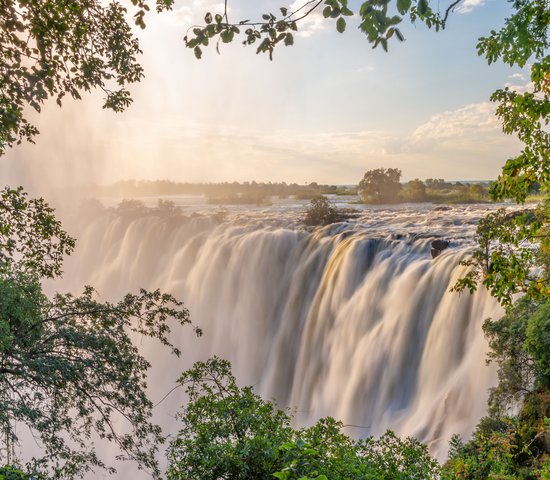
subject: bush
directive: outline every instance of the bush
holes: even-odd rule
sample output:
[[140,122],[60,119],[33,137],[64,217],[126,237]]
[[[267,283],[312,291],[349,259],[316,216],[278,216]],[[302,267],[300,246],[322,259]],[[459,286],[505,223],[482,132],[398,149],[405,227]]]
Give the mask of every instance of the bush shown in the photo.
[[389,431],[379,439],[354,440],[342,432],[343,424],[331,418],[320,419],[312,428],[292,429],[290,415],[271,402],[262,400],[250,387],[237,387],[228,362],[215,357],[205,362],[200,362],[181,376],[179,383],[186,386],[189,401],[178,416],[184,425],[170,445],[168,452],[168,480],[238,479],[243,480],[255,480],[275,478],[282,480],[349,480],[353,479],[374,480],[435,480],[439,474],[439,465],[430,456],[425,445],[412,438],[401,440]]
[[338,218],[337,210],[333,207],[326,197],[322,196],[317,196],[312,199],[306,213],[304,221],[305,225],[310,226],[327,225],[336,222]]

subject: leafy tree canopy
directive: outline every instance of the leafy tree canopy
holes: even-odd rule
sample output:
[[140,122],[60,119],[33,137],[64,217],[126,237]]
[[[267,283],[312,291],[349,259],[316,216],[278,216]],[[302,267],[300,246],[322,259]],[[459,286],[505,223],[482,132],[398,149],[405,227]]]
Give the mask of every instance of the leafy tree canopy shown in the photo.
[[401,189],[400,181],[401,175],[401,170],[394,168],[380,168],[367,171],[358,186],[358,192],[362,200],[366,203],[374,203],[378,204],[389,203],[394,203],[399,201],[399,193]]
[[311,199],[310,204],[307,210],[304,220],[305,225],[309,226],[328,225],[337,221],[338,221],[338,212],[331,204],[329,200],[322,194]]
[[478,426],[471,440],[465,444],[456,437],[451,443],[450,458],[444,468],[442,479],[483,479],[487,478],[512,479],[546,479],[550,473],[550,300],[536,301],[524,296],[499,320],[486,319],[483,328],[489,341],[490,351],[487,361],[496,363],[498,370],[498,385],[491,392],[489,400],[489,415]]
[[36,477],[33,478],[29,475],[14,467],[7,466],[5,467],[0,467],[0,480],[42,480],[42,478]]
[[[131,338],[136,335],[155,338],[177,355],[181,352],[170,343],[170,319],[182,325],[190,323],[187,309],[172,296],[158,291],[128,294],[118,303],[99,302],[92,287],[86,287],[82,295],[57,294],[51,299],[44,295],[40,281],[44,278],[57,276],[61,270],[63,256],[72,250],[75,241],[62,229],[52,210],[43,200],[29,200],[24,192],[6,188],[1,192],[0,211],[0,392],[0,423],[3,460],[8,464],[27,461],[26,469],[35,476],[43,473],[52,478],[82,478],[82,473],[95,467],[105,467],[112,471],[95,452],[94,440],[110,441],[119,447],[121,459],[132,459],[156,477],[160,474],[155,456],[159,444],[163,439],[159,428],[150,422],[152,404],[146,394],[146,373],[150,365],[141,355]],[[30,432],[40,445],[41,455],[33,458],[17,455],[21,432]]]
[[550,296],[550,199],[536,208],[510,213],[502,208],[488,215],[479,222],[476,237],[478,246],[471,258],[461,263],[473,268],[452,288],[459,291],[468,289],[472,292],[477,289],[478,283],[482,282],[498,300],[508,307],[512,305],[514,294],[524,293],[533,298],[541,300]]
[[[0,3],[0,155],[10,146],[23,140],[31,140],[38,131],[26,118],[25,110],[28,106],[39,112],[45,100],[52,96],[60,106],[66,94],[79,100],[82,92],[100,88],[105,94],[104,108],[120,111],[129,105],[131,100],[127,86],[143,78],[143,70],[137,60],[141,50],[127,20],[128,12],[120,1],[82,0],[41,1],[33,0],[5,0]],[[145,0],[131,0],[135,8],[134,20],[137,25],[145,28],[144,15],[150,8]],[[172,8],[173,0],[156,0],[156,10],[160,11]]]
[[189,400],[177,417],[182,423],[182,428],[170,445],[168,456],[169,461],[168,478],[172,480],[201,480],[207,478],[253,480],[273,478],[284,480],[314,480],[341,479],[390,480],[411,479],[426,480],[438,478],[439,466],[430,456],[425,446],[413,438],[401,440],[389,431],[379,439],[369,438],[357,442],[342,432],[343,424],[331,418],[322,419],[310,428],[300,429],[291,428],[291,415],[256,395],[251,387],[238,388],[228,362],[215,357],[205,362],[199,362],[181,376],[179,382],[186,387]]

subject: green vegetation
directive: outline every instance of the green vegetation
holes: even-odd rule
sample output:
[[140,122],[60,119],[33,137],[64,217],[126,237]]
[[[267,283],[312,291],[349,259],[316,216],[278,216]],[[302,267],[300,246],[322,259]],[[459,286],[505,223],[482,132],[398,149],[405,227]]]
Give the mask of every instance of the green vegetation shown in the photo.
[[313,182],[303,185],[299,185],[295,183],[250,182],[198,183],[184,183],[167,180],[145,181],[126,180],[107,186],[99,186],[93,189],[99,196],[126,196],[130,197],[141,196],[172,195],[206,195],[210,203],[248,203],[252,204],[264,202],[271,197],[286,198],[292,196],[299,199],[311,199],[319,195],[333,194],[340,195],[355,195],[357,189],[333,185],[324,185]]
[[[55,478],[80,478],[83,472],[103,464],[94,452],[93,436],[117,444],[124,455],[160,476],[154,455],[162,435],[150,421],[151,405],[144,392],[147,364],[129,337],[132,332],[156,338],[177,354],[169,341],[168,316],[188,324],[188,313],[175,298],[153,291],[128,296],[116,304],[97,302],[90,287],[81,296],[57,295],[51,300],[43,294],[40,280],[60,275],[62,258],[71,252],[75,242],[61,228],[52,211],[42,200],[28,200],[21,190],[4,189],[0,202],[0,375],[3,395],[0,399],[0,418],[8,465],[16,462],[12,446],[18,441],[16,424],[25,424],[44,445],[44,455],[27,466],[34,479],[43,470]],[[473,273],[458,286],[475,289],[480,281],[508,307],[504,318],[484,324],[491,346],[490,360],[499,364],[499,384],[491,396],[490,416],[480,424],[471,442],[454,441],[443,478],[544,479],[550,478],[549,339],[549,228],[548,203],[535,212],[525,212],[511,217],[499,211],[482,222],[478,231],[480,247],[471,260]],[[288,428],[288,415],[258,398],[250,389],[237,389],[227,364],[220,362],[201,364],[182,376],[180,383],[189,383],[191,401],[180,416],[184,426],[170,448],[170,478],[257,478],[261,471],[280,479],[306,478],[437,478],[437,468],[423,446],[412,440],[401,441],[390,435],[355,443],[341,433],[342,424],[327,419],[304,431]],[[0,153],[18,141],[31,140],[38,131],[23,116],[28,106],[38,111],[45,100],[53,96],[60,105],[65,94],[78,99],[82,92],[98,87],[106,93],[105,107],[119,112],[131,102],[126,86],[141,79],[142,69],[135,59],[141,50],[125,18],[126,10],[117,2],[106,4],[100,1],[36,2],[9,0],[0,6]],[[520,155],[507,161],[499,178],[491,187],[492,198],[524,201],[537,184],[544,195],[550,191],[550,164],[549,159],[550,69],[549,44],[550,6],[548,0],[512,0],[513,13],[502,28],[478,40],[478,52],[490,64],[500,59],[510,66],[529,67],[533,91],[515,92],[505,88],[492,94],[505,133],[517,135],[524,147]],[[398,27],[405,17],[436,29],[444,28],[449,14],[462,0],[448,1],[442,11],[434,11],[428,0],[366,0],[354,12],[345,0],[311,0],[295,13],[282,6],[279,16],[266,12],[260,21],[228,22],[227,7],[223,15],[205,14],[205,25],[193,28],[184,40],[199,59],[208,43],[227,43],[244,34],[244,42],[271,56],[277,44],[292,45],[300,20],[321,7],[325,18],[334,20],[339,33],[346,30],[346,17],[359,14],[361,30],[371,44],[387,50],[391,38],[404,39]],[[363,178],[364,198],[377,203],[397,201],[400,172],[381,171],[379,176]],[[430,186],[414,181],[406,195],[418,199],[429,194]],[[144,0],[134,0],[136,24],[142,27],[148,6]],[[0,478],[26,478],[17,468],[0,468]],[[114,429],[118,414],[127,420],[130,433]],[[173,0],[156,0],[157,11],[171,8]],[[512,294],[526,292],[526,298],[513,306]],[[215,374],[221,385],[213,385],[204,374]],[[376,189],[378,181],[389,183],[389,190]]]
[[492,201],[489,195],[490,184],[486,182],[469,183],[453,182],[447,182],[442,179],[427,179],[423,181],[419,179],[414,179],[402,185],[399,181],[402,172],[397,169],[386,169],[381,168],[367,171],[357,187],[362,203],[373,204],[384,204],[430,202],[451,204],[456,203],[483,203]]
[[308,226],[328,225],[339,220],[339,216],[337,211],[324,196],[319,196],[312,199],[306,213],[304,220],[304,224]]
[[193,49],[195,55],[199,60],[202,56],[202,49],[214,43],[219,52],[220,43],[230,43],[240,35],[244,45],[256,45],[256,53],[267,53],[272,60],[275,47],[279,45],[294,46],[294,33],[299,30],[300,21],[319,9],[325,18],[335,20],[336,31],[343,33],[346,28],[346,18],[358,14],[361,20],[360,29],[374,48],[379,45],[387,51],[390,38],[396,38],[401,42],[405,38],[397,26],[407,16],[411,22],[421,21],[431,28],[439,29],[444,28],[449,14],[462,0],[449,1],[447,9],[440,13],[433,11],[428,0],[397,0],[394,4],[393,0],[368,0],[359,4],[357,10],[353,11],[355,7],[349,4],[348,0],[310,0],[303,3],[294,11],[282,5],[277,14],[270,12],[263,13],[260,20],[243,20],[233,23],[229,22],[228,11],[229,3],[226,3],[223,15],[213,15],[209,12],[204,16],[205,25],[195,26],[189,29],[184,39],[187,47]]
[[480,221],[476,231],[478,247],[470,258],[461,263],[471,267],[470,271],[453,288],[459,292],[467,288],[471,292],[476,290],[480,282],[487,287],[494,296],[506,306],[511,306],[514,294],[525,293],[531,298],[541,300],[548,299],[550,294],[550,198],[536,208],[509,213],[504,208],[488,215]]
[[43,480],[43,477],[39,477],[37,476],[31,477],[15,467],[6,466],[4,467],[0,467],[0,480]]
[[399,202],[399,194],[401,190],[401,185],[399,182],[402,174],[401,170],[393,168],[384,169],[380,168],[367,171],[358,186],[358,193],[363,202],[368,203],[382,204]]
[[169,461],[168,480],[238,479],[251,480],[275,478],[283,480],[363,479],[367,480],[436,479],[439,469],[438,463],[429,456],[426,446],[411,438],[401,440],[389,431],[378,440],[371,438],[355,441],[342,432],[343,424],[331,418],[322,419],[310,428],[292,429],[290,414],[263,400],[250,387],[238,388],[228,362],[215,357],[205,362],[199,362],[181,376],[178,382],[187,388],[189,401],[178,415],[182,427],[170,445],[168,456]]
[[[363,179],[358,186],[321,185],[314,182],[304,185],[293,183],[232,182],[218,183],[183,183],[166,180],[148,181],[136,181],[132,180],[120,181],[112,185],[95,187],[94,192],[101,196],[119,196],[136,197],[166,195],[205,195],[210,204],[252,204],[256,205],[269,204],[272,197],[285,198],[291,197],[310,200],[321,195],[341,195],[354,196],[359,194],[363,203],[411,203],[422,202],[445,203],[483,203],[492,201],[489,194],[490,182],[465,183],[457,182],[448,182],[442,179],[428,179],[424,181],[416,179],[398,186],[391,181],[384,181],[385,169],[377,169],[366,172],[367,180]],[[534,188],[528,199],[534,201],[540,193],[538,189]]]
[[224,196],[208,196],[208,203],[213,204],[224,205],[248,205],[267,206],[271,204],[271,201],[262,194],[254,192],[247,193],[231,194]]
[[[119,2],[106,3],[96,0],[79,0],[56,2],[32,2],[20,0],[7,0],[0,5],[0,76],[1,80],[0,109],[0,155],[9,147],[24,140],[31,140],[39,131],[24,117],[28,106],[39,112],[46,99],[53,96],[60,106],[66,94],[78,100],[83,92],[98,88],[105,93],[104,108],[121,111],[132,102],[126,86],[143,78],[143,70],[135,58],[142,53],[126,19],[127,11]],[[133,4],[137,6],[136,23],[142,24],[144,11],[149,9],[143,0],[134,0]],[[168,0],[158,0],[157,9],[168,8],[172,2]]]
[[[74,240],[63,230],[52,209],[42,200],[28,199],[24,191],[6,188],[1,192],[0,203],[0,383],[1,387],[0,412],[1,441],[4,447],[3,458],[8,464],[26,462],[26,470],[34,476],[42,474],[56,478],[81,478],[83,473],[95,467],[102,467],[112,471],[96,454],[93,439],[114,443],[120,450],[120,458],[134,460],[156,478],[161,477],[155,454],[163,438],[159,427],[150,422],[152,405],[146,394],[146,376],[149,364],[142,356],[132,339],[137,335],[156,339],[176,355],[181,353],[170,342],[170,324],[190,324],[188,310],[172,296],[158,291],[127,294],[119,303],[99,302],[92,287],[86,287],[82,295],[56,294],[51,300],[42,291],[41,280],[60,276],[63,257],[74,249]],[[15,453],[23,426],[29,430],[40,446],[40,456],[19,458]],[[5,469],[4,477],[11,478],[16,474]]]
[[443,479],[550,479],[550,301],[537,302],[524,297],[513,306],[501,320],[485,320],[484,329],[490,345],[489,361],[497,364],[499,382],[497,387],[492,390],[489,401],[489,415],[478,426],[471,441],[464,444],[456,437],[451,444],[450,458],[444,468]]

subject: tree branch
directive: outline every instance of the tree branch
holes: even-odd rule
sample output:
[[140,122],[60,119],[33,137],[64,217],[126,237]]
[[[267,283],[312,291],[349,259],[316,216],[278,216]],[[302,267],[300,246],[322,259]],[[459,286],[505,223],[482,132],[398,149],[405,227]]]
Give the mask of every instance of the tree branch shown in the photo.
[[446,9],[444,17],[442,21],[442,27],[445,28],[447,20],[449,16],[449,15],[459,3],[460,3],[464,0],[456,0]]

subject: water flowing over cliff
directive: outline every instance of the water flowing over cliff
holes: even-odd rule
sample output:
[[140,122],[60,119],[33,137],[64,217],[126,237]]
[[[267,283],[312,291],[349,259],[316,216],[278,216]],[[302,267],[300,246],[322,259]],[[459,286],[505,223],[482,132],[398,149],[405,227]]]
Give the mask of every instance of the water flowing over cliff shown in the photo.
[[[459,295],[448,291],[465,268],[458,264],[469,246],[475,220],[483,209],[438,212],[430,208],[423,211],[392,210],[368,211],[355,220],[309,231],[299,226],[296,216],[273,214],[267,217],[239,212],[224,219],[205,215],[118,214],[112,211],[81,218],[75,233],[79,240],[76,254],[67,262],[63,283],[55,288],[77,290],[84,284],[94,285],[105,299],[141,288],[164,288],[185,301],[193,321],[204,329],[204,336],[197,340],[187,328],[174,334],[183,348],[184,361],[166,357],[157,346],[143,345],[155,365],[150,392],[156,401],[172,388],[182,369],[215,353],[232,361],[239,383],[252,385],[265,398],[276,398],[280,406],[296,408],[298,423],[306,425],[327,414],[342,420],[351,436],[381,435],[388,427],[401,436],[414,435],[431,446],[431,452],[444,459],[452,433],[467,437],[485,411],[488,389],[494,382],[494,372],[485,365],[486,344],[481,328],[484,318],[500,315],[498,304],[485,292]],[[174,432],[173,415],[182,397],[174,395],[156,407],[161,422]],[[452,247],[432,261],[429,242],[437,237],[449,238]]]

